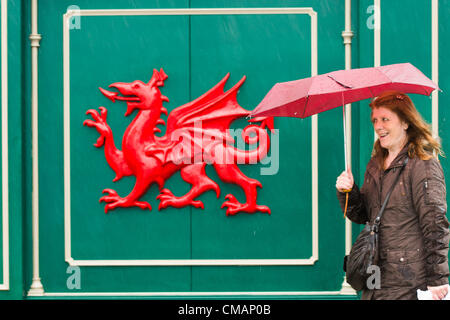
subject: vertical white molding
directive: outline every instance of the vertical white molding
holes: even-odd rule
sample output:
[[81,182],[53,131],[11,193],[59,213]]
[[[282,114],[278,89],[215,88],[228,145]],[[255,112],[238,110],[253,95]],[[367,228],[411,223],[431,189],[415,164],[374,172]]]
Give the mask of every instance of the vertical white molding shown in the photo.
[[[381,66],[381,4],[381,0],[374,0],[374,67],[378,67]],[[374,142],[376,142],[377,138],[377,136],[375,132],[375,130],[373,130],[374,136]]]
[[[318,211],[319,213],[318,204],[318,115],[313,115],[311,120],[312,132],[312,212],[312,216],[313,252],[312,257],[315,261],[319,259],[318,244],[319,234],[318,221]],[[311,22],[311,76],[316,76],[318,73],[318,21],[317,12],[313,11],[310,12]]]
[[[345,69],[348,70],[352,68],[352,38],[354,34],[351,29],[351,0],[345,0],[345,29],[342,33],[343,41],[345,48]],[[351,132],[351,104],[347,104],[345,107],[345,118],[344,120],[346,124],[345,128],[346,130],[346,144],[347,148],[345,150],[348,168],[344,168],[351,170],[352,156],[352,148],[351,141],[352,137]],[[352,244],[352,224],[350,220],[346,218],[345,223],[345,253],[347,256],[350,252]],[[354,289],[347,283],[345,275],[344,279],[340,293],[342,294],[355,295],[356,293]]]
[[72,265],[73,261],[71,254],[71,217],[70,219],[71,197],[70,170],[70,92],[70,35],[69,22],[72,16],[72,12],[68,12],[63,15],[63,65],[64,97],[64,190],[64,215],[65,257],[65,261]]
[[37,0],[32,0],[31,5],[31,35],[30,35],[32,55],[32,93],[32,149],[32,223],[33,273],[32,283],[28,295],[31,296],[39,296],[44,294],[44,291],[39,274],[39,205],[38,152],[38,50],[41,37],[38,33],[37,22],[38,17],[37,4]]
[[[431,17],[432,25],[432,35],[431,33],[432,41],[432,80],[439,86],[438,82],[439,80],[439,22],[439,7],[438,0],[432,0],[432,19]],[[432,132],[434,137],[437,138],[439,135],[439,115],[438,111],[439,103],[439,94],[438,90],[434,90],[432,94]]]
[[377,67],[381,65],[381,9],[380,5],[381,0],[374,0],[374,66]]
[[0,290],[10,290],[9,277],[9,195],[8,178],[9,174],[8,167],[8,41],[7,4],[7,0],[2,0],[1,3],[1,81],[1,90],[2,94],[1,105],[2,125],[1,129],[2,155],[2,219],[2,225],[3,275],[3,282],[0,286]]

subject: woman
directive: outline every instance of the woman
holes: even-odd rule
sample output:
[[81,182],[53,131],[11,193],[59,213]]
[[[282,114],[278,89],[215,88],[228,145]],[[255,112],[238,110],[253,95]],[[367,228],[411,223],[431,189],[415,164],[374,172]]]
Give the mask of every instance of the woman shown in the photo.
[[338,198],[344,211],[346,196],[344,190],[351,189],[348,199],[347,216],[353,222],[363,224],[368,221],[373,222],[406,156],[410,158],[391,194],[390,198],[383,214],[379,231],[379,262],[381,281],[381,288],[372,290],[367,289],[363,290],[362,299],[417,299],[417,289],[430,290],[434,299],[442,299],[448,292],[449,267],[448,263],[449,233],[449,223],[446,217],[446,190],[443,171],[436,155],[442,155],[440,144],[432,137],[429,127],[424,121],[407,95],[396,91],[390,91],[382,94],[371,102],[371,119],[378,138],[374,145],[372,157],[367,166],[363,185],[360,191],[351,172],[343,172],[337,179],[336,185]]

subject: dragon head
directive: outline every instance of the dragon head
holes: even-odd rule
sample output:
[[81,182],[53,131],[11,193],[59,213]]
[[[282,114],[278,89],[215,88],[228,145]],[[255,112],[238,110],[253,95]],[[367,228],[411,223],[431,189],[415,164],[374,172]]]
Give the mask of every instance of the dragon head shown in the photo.
[[125,116],[130,115],[135,109],[146,110],[164,110],[162,105],[163,101],[170,101],[167,97],[161,94],[159,87],[164,86],[164,82],[168,77],[162,69],[158,72],[155,68],[153,74],[149,82],[145,83],[139,80],[136,80],[130,83],[119,82],[109,85],[110,88],[115,88],[120,92],[111,92],[99,87],[99,89],[102,93],[104,95],[113,102],[117,100],[127,101],[127,109]]

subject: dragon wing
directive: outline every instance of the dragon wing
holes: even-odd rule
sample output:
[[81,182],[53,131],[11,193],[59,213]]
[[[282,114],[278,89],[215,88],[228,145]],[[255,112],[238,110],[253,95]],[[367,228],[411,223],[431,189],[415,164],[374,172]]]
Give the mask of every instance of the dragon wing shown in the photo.
[[237,93],[246,78],[245,76],[232,88],[224,93],[224,86],[229,77],[228,73],[220,82],[200,97],[190,102],[175,109],[169,114],[167,122],[167,129],[166,134],[170,134],[176,130],[182,128],[195,128],[201,121],[201,126],[203,130],[212,129],[219,130],[225,132],[229,127],[232,121],[238,118],[249,115],[250,112],[242,108],[238,103],[236,99]]
[[234,143],[234,139],[229,133],[230,124],[236,119],[250,115],[249,111],[242,108],[238,103],[236,98],[239,89],[245,81],[245,76],[229,90],[224,93],[224,87],[230,75],[228,73],[223,79],[212,88],[201,96],[194,100],[173,110],[168,116],[167,123],[166,132],[164,136],[156,139],[154,147],[158,144],[166,145],[166,150],[163,157],[168,161],[173,161],[179,158],[176,150],[183,149],[176,147],[177,143],[182,143],[184,148],[198,148],[195,150],[203,150],[211,148],[214,144],[225,142],[230,143]]

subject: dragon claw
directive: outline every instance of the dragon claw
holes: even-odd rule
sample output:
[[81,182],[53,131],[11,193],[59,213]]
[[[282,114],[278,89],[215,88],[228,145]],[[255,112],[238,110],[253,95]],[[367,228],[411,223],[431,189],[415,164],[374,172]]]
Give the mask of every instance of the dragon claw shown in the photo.
[[161,194],[171,196],[173,197],[174,196],[172,192],[168,189],[166,188],[165,188],[161,190]]
[[216,193],[217,198],[221,197],[220,196],[220,187],[216,184],[213,188],[213,189]]
[[261,205],[257,205],[253,203],[245,203],[243,204],[239,202],[238,201],[232,194],[228,194],[224,197],[229,201],[226,201],[222,204],[221,208],[227,207],[226,214],[227,216],[234,215],[240,212],[254,213],[255,211],[259,211],[261,212],[270,214],[271,212],[269,207]]
[[93,145],[98,148],[102,147],[105,141],[105,136],[101,135],[97,140],[97,142]]
[[95,127],[100,135],[97,141],[94,145],[96,147],[100,147],[104,144],[106,136],[111,133],[111,129],[109,127],[106,122],[107,112],[106,107],[99,107],[100,113],[94,109],[90,109],[86,111],[86,114],[91,116],[93,120],[88,119],[83,122],[83,126]]
[[109,195],[113,195],[118,196],[117,192],[115,190],[111,189],[105,189],[101,192],[104,193],[108,193]]
[[161,119],[158,119],[156,123],[156,125],[160,125],[159,124],[165,125],[165,123],[166,125],[165,120]]
[[229,207],[236,208],[238,205],[237,204],[229,201],[225,201],[221,206],[221,208],[227,207],[231,208]]
[[270,216],[271,212],[271,211],[269,207],[267,206],[261,205],[257,205],[256,207],[256,211],[257,210],[264,213],[268,213]]
[[198,200],[194,200],[196,201],[192,201],[191,204],[192,205],[197,208],[199,208],[204,209],[204,205],[202,201]]
[[94,109],[90,109],[86,111],[86,115],[91,115],[92,117],[95,121],[99,121],[100,117],[101,118],[98,112]]
[[235,197],[235,196],[231,194],[227,194],[225,197],[225,199],[227,199],[231,202],[229,203],[239,204],[239,203]]
[[164,209],[168,207],[169,206],[178,207],[176,208],[183,207],[189,205],[191,205],[197,208],[199,208],[204,209],[204,205],[202,201],[198,200],[190,200],[189,198],[183,197],[178,197],[174,196],[172,192],[168,189],[162,189],[160,194],[155,198],[161,201],[158,207],[158,210]]
[[147,202],[143,201],[136,201],[135,200],[134,205],[144,210],[145,209],[147,209],[152,210],[152,209],[151,205]]
[[107,109],[105,107],[101,106],[99,108],[101,112],[100,115],[101,119],[105,121],[106,121],[107,113]]
[[116,191],[111,189],[105,189],[101,192],[103,193],[107,193],[109,195],[106,195],[100,198],[99,200],[100,204],[102,202],[110,203],[115,201],[119,201],[121,199],[118,195]]
[[152,210],[152,208],[150,204],[144,201],[130,201],[129,199],[120,197],[115,190],[109,189],[104,189],[102,193],[106,193],[108,194],[100,198],[99,202],[103,202],[107,203],[105,206],[105,213],[118,207],[125,207],[136,206],[142,209],[147,209]]

